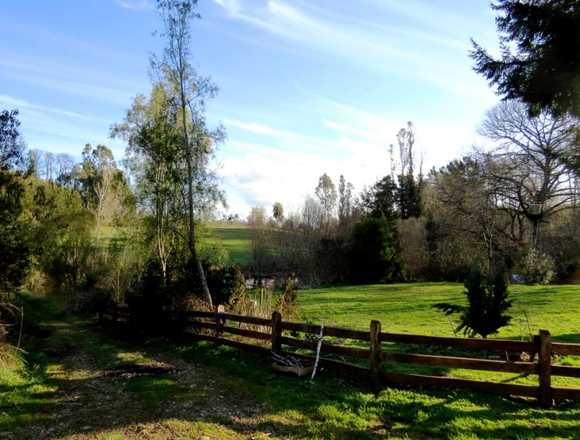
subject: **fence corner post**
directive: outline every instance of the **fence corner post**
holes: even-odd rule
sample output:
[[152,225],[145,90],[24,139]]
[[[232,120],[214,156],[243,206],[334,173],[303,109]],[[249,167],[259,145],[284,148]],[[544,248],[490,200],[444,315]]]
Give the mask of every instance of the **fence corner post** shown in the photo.
[[274,311],[272,314],[271,338],[271,342],[272,346],[271,349],[273,353],[279,353],[281,350],[281,345],[282,323],[282,316],[278,311]]
[[381,323],[377,320],[372,320],[370,324],[370,344],[371,346],[370,361],[371,379],[374,390],[378,392],[380,385],[380,378],[379,376],[382,357],[381,352]]
[[538,358],[539,366],[538,364],[539,384],[539,400],[541,406],[547,408],[553,406],[553,400],[551,384],[551,365],[552,345],[550,332],[546,330],[540,330],[538,341],[539,345],[538,350]]

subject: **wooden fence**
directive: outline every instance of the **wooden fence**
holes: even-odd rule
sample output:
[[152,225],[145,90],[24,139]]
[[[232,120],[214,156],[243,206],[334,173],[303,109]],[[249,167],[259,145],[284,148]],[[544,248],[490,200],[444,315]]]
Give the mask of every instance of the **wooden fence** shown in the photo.
[[[350,378],[368,380],[376,387],[387,386],[409,386],[451,389],[459,388],[503,395],[510,395],[536,398],[542,406],[548,407],[561,400],[580,398],[580,388],[553,387],[551,383],[553,376],[580,378],[580,367],[557,365],[552,365],[552,360],[559,355],[580,356],[580,344],[553,342],[549,332],[542,329],[532,342],[509,340],[441,337],[383,332],[379,321],[372,320],[368,331],[325,326],[323,330],[324,337],[321,350],[320,366]],[[190,311],[180,314],[179,319],[187,334],[193,338],[250,351],[285,353],[284,346],[296,349],[316,350],[317,343],[315,339],[322,329],[317,325],[284,321],[278,312],[273,313],[271,319],[217,312]],[[538,376],[538,386],[472,380],[445,376],[388,372],[384,367],[393,363],[406,363],[426,366],[478,370],[507,373],[519,373],[524,376],[533,374]],[[396,343],[398,349],[402,344],[419,352],[421,346],[431,350],[435,347],[444,347],[458,353],[477,351],[484,352],[486,358],[479,357],[385,351],[383,343]],[[130,321],[129,309],[118,307],[107,311],[102,317],[121,322]],[[335,343],[338,338],[363,342],[366,347],[353,347]],[[359,365],[336,359],[338,357],[359,359]],[[224,336],[231,335],[260,342],[250,343]],[[293,356],[312,360],[314,356],[292,352]],[[518,359],[524,352],[529,361],[512,360],[514,356]],[[488,357],[489,352],[501,354],[492,360]],[[360,366],[360,359],[368,360],[367,367]],[[309,339],[299,338],[299,334],[312,335]],[[327,342],[330,336],[334,342]],[[335,357],[328,359],[329,354]]]

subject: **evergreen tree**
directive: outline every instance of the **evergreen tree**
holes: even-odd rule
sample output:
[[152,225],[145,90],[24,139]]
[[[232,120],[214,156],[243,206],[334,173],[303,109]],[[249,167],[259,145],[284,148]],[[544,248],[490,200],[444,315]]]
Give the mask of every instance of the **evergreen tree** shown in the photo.
[[501,57],[495,60],[486,50],[473,41],[474,48],[471,55],[475,62],[475,71],[486,77],[489,81],[505,99],[520,99],[530,105],[530,110],[536,115],[541,109],[547,109],[556,114],[571,113],[580,117],[580,2],[576,0],[535,0],[531,1],[511,0],[499,0],[491,7],[500,13],[496,20],[498,32],[500,33]]

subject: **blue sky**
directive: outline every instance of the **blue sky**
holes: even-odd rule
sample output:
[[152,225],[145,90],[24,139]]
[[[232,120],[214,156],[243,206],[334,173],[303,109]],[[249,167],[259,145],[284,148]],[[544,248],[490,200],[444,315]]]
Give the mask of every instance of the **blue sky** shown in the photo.
[[[359,190],[389,172],[388,145],[395,142],[397,131],[410,120],[416,125],[417,147],[424,153],[425,167],[440,166],[482,141],[475,133],[484,114],[498,99],[483,79],[472,72],[468,53],[471,36],[488,48],[497,46],[494,18],[487,0],[217,0],[199,0],[199,9],[203,17],[192,26],[194,62],[201,73],[211,75],[220,88],[220,95],[209,105],[209,120],[226,126],[228,139],[220,148],[215,164],[228,197],[229,211],[245,215],[250,206],[269,206],[280,200],[288,210],[297,210],[306,195],[313,192],[319,176],[326,171],[336,182],[341,173]],[[0,107],[21,110],[22,130],[29,147],[78,155],[85,143],[110,145],[117,159],[123,158],[124,143],[108,138],[110,125],[121,120],[134,95],[150,91],[149,55],[160,50],[162,42],[151,34],[161,25],[150,0],[21,0],[3,2],[0,17]]]

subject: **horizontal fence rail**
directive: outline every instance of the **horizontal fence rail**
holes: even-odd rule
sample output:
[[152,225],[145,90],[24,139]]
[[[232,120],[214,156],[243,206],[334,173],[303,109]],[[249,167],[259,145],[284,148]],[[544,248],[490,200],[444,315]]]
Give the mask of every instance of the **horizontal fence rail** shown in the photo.
[[[504,395],[511,395],[536,398],[544,407],[552,406],[555,401],[580,398],[580,388],[553,387],[550,380],[554,376],[580,378],[580,366],[552,365],[553,356],[580,356],[580,344],[553,342],[549,333],[542,329],[532,342],[509,340],[443,337],[382,332],[380,321],[371,321],[368,331],[284,321],[278,312],[272,313],[272,319],[218,312],[200,311],[188,311],[173,315],[173,321],[183,324],[185,334],[192,338],[264,354],[271,352],[290,355],[313,362],[315,357],[296,350],[317,351],[318,339],[322,331],[320,366],[348,378],[370,380],[373,386],[406,386],[450,389],[457,388]],[[383,368],[399,363],[425,366],[475,370],[538,376],[538,386],[472,380],[446,376],[389,372]],[[426,348],[443,347],[460,351],[461,355],[451,354],[430,354],[384,351],[384,347],[392,350],[392,342],[416,350],[421,346]],[[130,309],[125,306],[108,308],[99,314],[99,318],[127,324],[131,321]],[[357,347],[342,345],[336,339],[356,341]],[[486,357],[464,356],[465,351],[469,353],[476,351],[483,352]],[[498,352],[502,354],[492,359],[488,358],[487,352]],[[357,364],[361,358],[368,360],[368,368]],[[239,337],[256,341],[252,343],[240,341]],[[239,339],[229,338],[224,335],[230,335]],[[352,359],[353,364],[344,359]],[[289,351],[283,347],[294,349]]]

